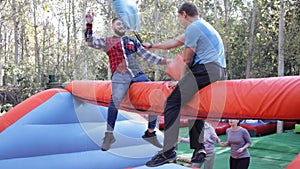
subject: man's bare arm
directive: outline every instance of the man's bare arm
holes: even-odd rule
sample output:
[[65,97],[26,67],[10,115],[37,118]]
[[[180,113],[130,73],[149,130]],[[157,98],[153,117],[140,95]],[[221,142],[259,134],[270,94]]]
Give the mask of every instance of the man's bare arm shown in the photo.
[[187,66],[191,66],[195,53],[195,48],[193,47],[185,47],[184,50],[183,56],[183,60]]
[[143,43],[143,46],[147,49],[160,49],[167,50],[171,49],[176,48],[183,45],[184,43],[184,36],[185,38],[184,34],[182,34],[176,37],[177,38],[167,40],[163,42],[155,44],[147,43]]

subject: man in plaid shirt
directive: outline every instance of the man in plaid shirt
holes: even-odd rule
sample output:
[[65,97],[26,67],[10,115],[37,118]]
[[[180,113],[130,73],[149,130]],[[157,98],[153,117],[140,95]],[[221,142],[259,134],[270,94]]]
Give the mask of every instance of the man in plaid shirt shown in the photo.
[[[144,59],[148,62],[156,64],[166,64],[171,61],[161,57],[160,57],[144,49],[140,42],[136,39],[125,36],[125,29],[122,21],[118,18],[112,19],[112,29],[115,35],[111,37],[97,38],[92,37],[92,27],[93,17],[88,13],[86,16],[87,23],[86,26],[85,36],[88,46],[104,51],[108,55],[112,74],[111,81],[112,79],[112,97],[108,108],[107,125],[107,129],[101,149],[104,151],[108,150],[115,141],[113,134],[119,106],[122,100],[126,94],[131,84],[135,82],[145,82],[150,81],[145,75],[138,65],[136,58],[136,54]],[[151,143],[156,146],[161,148],[162,146],[158,141],[154,130],[156,126],[157,116],[149,115],[149,119],[148,128],[145,133],[142,137],[147,141]]]

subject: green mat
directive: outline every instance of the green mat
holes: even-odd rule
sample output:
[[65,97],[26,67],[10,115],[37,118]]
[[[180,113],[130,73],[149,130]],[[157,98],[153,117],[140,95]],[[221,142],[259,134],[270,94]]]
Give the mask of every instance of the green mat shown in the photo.
[[[297,155],[300,151],[300,134],[295,134],[293,130],[288,130],[283,133],[279,134],[273,134],[260,137],[251,137],[252,145],[249,149],[251,156],[249,169],[282,169],[286,168],[289,164]],[[221,147],[216,144],[216,158],[215,162],[214,169],[229,169],[229,165],[230,147]],[[187,158],[191,158],[192,154],[192,150],[189,149],[189,144],[185,143],[179,143],[177,152],[178,156]],[[188,128],[186,127],[180,129],[179,135],[182,137],[188,137]],[[219,136],[222,141],[226,141],[226,135],[221,135]]]

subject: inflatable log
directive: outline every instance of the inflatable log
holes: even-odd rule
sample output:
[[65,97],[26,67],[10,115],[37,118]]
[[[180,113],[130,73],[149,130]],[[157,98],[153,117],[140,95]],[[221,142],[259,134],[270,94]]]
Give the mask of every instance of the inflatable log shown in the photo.
[[[288,76],[286,77],[277,77],[254,79],[231,80],[219,81],[212,84],[200,90],[186,105],[182,107],[181,115],[186,116],[205,118],[220,118],[227,119],[231,118],[240,119],[264,119],[287,120],[300,120],[300,77],[296,76]],[[139,113],[158,114],[163,113],[165,100],[173,89],[169,87],[171,83],[177,83],[168,81],[161,81],[157,82],[140,82],[132,84],[126,97],[121,104],[120,109],[128,110]],[[74,81],[67,84],[65,88],[75,96],[81,99],[89,102],[107,106],[111,97],[111,81]]]

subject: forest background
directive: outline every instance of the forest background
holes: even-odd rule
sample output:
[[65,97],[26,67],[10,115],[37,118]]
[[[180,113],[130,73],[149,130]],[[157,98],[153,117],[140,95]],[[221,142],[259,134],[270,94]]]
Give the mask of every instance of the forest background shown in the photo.
[[[95,16],[93,29],[95,37],[103,37],[112,35],[111,28],[111,19],[116,16],[113,9],[112,0],[53,0],[49,1],[43,0],[0,0],[0,87],[0,112],[4,112],[34,94],[46,89],[52,76],[56,82],[62,83],[74,80],[109,80],[111,75],[108,64],[108,59],[105,53],[88,47],[84,41],[85,15],[88,10],[93,12]],[[258,78],[300,75],[300,0],[192,0],[199,8],[200,16],[212,24],[220,34],[224,42],[226,55],[228,79]],[[137,0],[140,13],[141,28],[140,33],[144,42],[156,43],[175,37],[184,32],[177,17],[177,8],[185,1],[179,0]],[[144,61],[139,60],[142,68],[151,79],[158,81],[171,80],[165,73],[163,66],[154,66]],[[181,47],[166,51],[153,51],[156,53],[167,58],[174,58],[183,51]],[[134,35],[128,32],[129,37]]]

